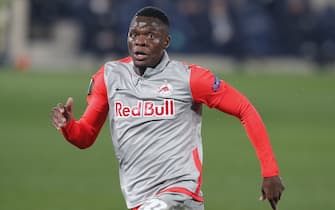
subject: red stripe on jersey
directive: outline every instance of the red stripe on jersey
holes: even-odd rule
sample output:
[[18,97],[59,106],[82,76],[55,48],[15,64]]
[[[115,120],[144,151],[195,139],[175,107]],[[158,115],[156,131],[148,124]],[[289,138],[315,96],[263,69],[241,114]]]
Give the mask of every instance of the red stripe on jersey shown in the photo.
[[210,107],[213,107],[219,110],[239,118],[246,131],[246,132],[254,147],[261,166],[263,177],[276,176],[280,173],[273,153],[268,135],[264,124],[259,114],[255,108],[246,97],[227,83],[221,80],[219,82],[216,76],[208,70],[192,64],[189,68],[191,72],[190,79],[190,87],[193,99],[196,102],[205,104]]
[[197,148],[193,150],[193,158],[198,171],[199,171],[198,185],[197,186],[195,193],[197,195],[199,195],[202,183],[202,165],[199,155],[198,150]]
[[204,201],[203,197],[200,196],[196,194],[185,188],[181,187],[171,187],[159,192],[159,194],[167,192],[171,192],[180,193],[188,196],[193,198],[193,199],[197,201],[202,202]]
[[174,192],[183,194],[193,198],[193,199],[197,201],[202,202],[204,201],[203,197],[199,195],[202,183],[202,165],[197,148],[195,148],[192,153],[194,162],[197,169],[199,173],[198,181],[197,186],[195,192],[191,192],[191,191],[185,188],[181,187],[171,187],[163,190],[158,193],[159,194],[161,194],[167,192]]

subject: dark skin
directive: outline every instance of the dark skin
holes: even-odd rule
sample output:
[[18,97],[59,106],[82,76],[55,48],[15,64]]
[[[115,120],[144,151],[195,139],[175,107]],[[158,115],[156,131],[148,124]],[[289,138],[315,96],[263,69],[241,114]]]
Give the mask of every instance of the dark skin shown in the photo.
[[[139,16],[135,16],[130,25],[128,35],[128,46],[129,54],[134,63],[136,73],[141,76],[144,74],[147,67],[155,67],[161,60],[164,54],[164,50],[170,45],[170,37],[168,27],[162,22],[156,18]],[[285,188],[279,176],[264,177],[261,189],[262,194],[259,200],[268,200],[273,210],[277,210],[277,205]],[[72,107],[73,103],[73,99],[69,97],[65,105],[61,104],[61,103],[54,107],[51,113],[52,124],[58,130],[65,126],[73,117],[73,111]]]
[[128,37],[128,46],[129,54],[133,60],[134,64],[136,68],[135,70],[138,75],[143,75],[147,67],[155,67],[159,63],[162,58],[164,54],[164,50],[169,46],[170,42],[170,38],[167,26],[157,18],[148,17],[140,16],[135,16],[132,21],[129,28]]
[[285,188],[279,176],[274,176],[270,177],[267,177],[263,178],[263,182],[261,188],[262,196],[261,194],[260,200],[268,200],[273,210],[277,210],[277,205]]

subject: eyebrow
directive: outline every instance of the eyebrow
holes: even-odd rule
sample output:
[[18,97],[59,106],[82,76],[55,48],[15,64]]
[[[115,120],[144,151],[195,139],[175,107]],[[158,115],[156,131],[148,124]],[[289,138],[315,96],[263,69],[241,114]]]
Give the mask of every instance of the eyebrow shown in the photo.
[[138,30],[150,30],[150,32],[155,33],[168,33],[168,32],[164,26],[156,26],[148,25],[140,27],[138,26],[133,26],[133,25],[129,27],[129,31]]

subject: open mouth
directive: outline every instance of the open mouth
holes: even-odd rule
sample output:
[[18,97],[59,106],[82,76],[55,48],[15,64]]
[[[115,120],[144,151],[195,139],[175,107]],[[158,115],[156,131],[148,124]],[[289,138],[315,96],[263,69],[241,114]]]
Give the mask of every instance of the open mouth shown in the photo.
[[138,60],[142,60],[146,58],[147,58],[148,55],[142,51],[135,51],[134,54],[135,59]]

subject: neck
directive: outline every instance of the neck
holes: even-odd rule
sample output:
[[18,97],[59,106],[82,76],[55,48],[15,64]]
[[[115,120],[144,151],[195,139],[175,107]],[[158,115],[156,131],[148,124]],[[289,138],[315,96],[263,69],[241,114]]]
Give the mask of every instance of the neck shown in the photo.
[[164,56],[164,52],[163,54],[159,60],[155,65],[151,66],[142,66],[140,67],[136,66],[135,70],[136,74],[141,75],[139,76],[143,76],[143,75],[148,67],[153,68],[155,68],[162,60]]
[[148,67],[137,67],[136,69],[135,67],[135,71],[138,75],[142,76],[145,72],[147,68]]

